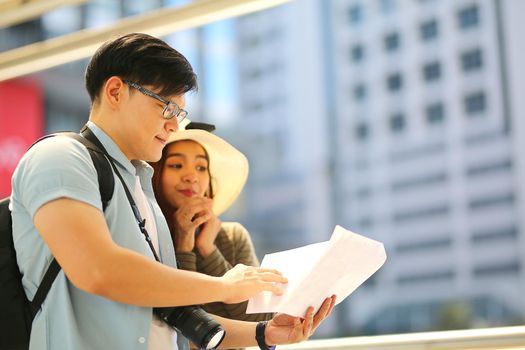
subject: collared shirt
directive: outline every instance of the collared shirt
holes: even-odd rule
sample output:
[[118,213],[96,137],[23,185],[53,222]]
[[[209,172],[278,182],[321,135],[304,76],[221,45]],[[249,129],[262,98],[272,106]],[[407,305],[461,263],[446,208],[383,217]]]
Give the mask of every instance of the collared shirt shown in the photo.
[[[38,143],[25,154],[14,173],[12,183],[11,207],[13,222],[13,235],[18,264],[23,275],[22,283],[29,300],[33,298],[46,270],[53,259],[52,255],[33,225],[34,214],[43,205],[57,198],[69,198],[83,202],[102,210],[97,174],[89,154],[83,145],[69,137],[52,137]],[[29,350],[42,349],[74,349],[78,350],[105,349],[128,349],[147,350],[153,309],[120,303],[82,291],[69,282],[61,270],[33,323]],[[129,189],[134,189],[136,176],[140,177],[143,191],[149,203],[155,220],[160,248],[160,259],[165,264],[176,268],[175,255],[168,227],[160,209],[154,198],[151,182],[153,170],[147,163],[140,161],[130,162],[110,137],[93,123],[88,121],[88,126],[98,138],[113,159]],[[104,213],[113,241],[118,245],[154,259],[151,250],[139,229],[120,180],[114,175],[115,185],[113,196]],[[177,338],[179,350],[188,350],[188,341],[179,334]]]

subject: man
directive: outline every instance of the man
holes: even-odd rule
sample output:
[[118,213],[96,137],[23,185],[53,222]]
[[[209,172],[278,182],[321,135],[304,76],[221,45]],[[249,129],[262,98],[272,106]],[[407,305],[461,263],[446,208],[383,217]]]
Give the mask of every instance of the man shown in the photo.
[[[62,268],[33,323],[29,349],[188,349],[188,341],[152,315],[152,307],[179,306],[220,301],[230,303],[243,301],[262,291],[282,292],[278,284],[287,282],[277,271],[238,266],[219,278],[176,269],[175,255],[167,225],[155,200],[151,187],[152,169],[143,161],[157,161],[169,135],[177,130],[178,123],[186,116],[184,94],[197,88],[196,77],[188,61],[178,52],[159,39],[143,34],[129,34],[106,43],[96,52],[88,66],[85,79],[92,106],[87,126],[106,149],[133,195],[151,238],[151,248],[138,226],[121,183],[116,179],[113,197],[103,213],[95,169],[86,148],[76,141],[65,137],[54,137],[40,142],[25,154],[13,176],[12,209],[13,233],[19,266],[24,275],[23,283],[28,299],[32,299],[47,267],[54,256]],[[333,308],[335,298],[328,298],[315,316],[310,308],[302,320],[279,314],[264,328],[265,344],[289,343],[306,339]],[[221,346],[236,347],[257,345],[255,338],[256,324],[217,318],[226,329],[226,337]],[[162,263],[155,261],[152,249],[156,251]]]

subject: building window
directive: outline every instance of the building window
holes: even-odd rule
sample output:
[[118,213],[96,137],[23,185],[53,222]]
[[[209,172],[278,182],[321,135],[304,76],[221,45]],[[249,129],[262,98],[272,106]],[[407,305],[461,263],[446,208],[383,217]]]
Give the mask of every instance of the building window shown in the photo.
[[433,62],[423,66],[423,74],[425,81],[429,82],[432,81],[438,80],[441,76],[441,66],[439,62]]
[[241,39],[241,43],[240,46],[245,49],[251,49],[255,48],[260,45],[262,41],[260,36],[256,35],[252,35]]
[[439,271],[420,274],[415,274],[400,276],[397,279],[398,284],[403,285],[407,284],[420,283],[426,283],[433,282],[446,281],[454,279],[455,275],[454,271],[450,270],[445,270],[443,271]]
[[463,53],[461,56],[461,64],[463,71],[467,72],[481,69],[483,63],[482,60],[482,53],[480,49],[479,48],[477,49],[471,50]]
[[484,209],[489,207],[505,205],[511,205],[514,203],[515,197],[513,193],[504,194],[496,196],[480,198],[469,201],[469,206],[471,210]]
[[430,105],[426,107],[426,118],[428,123],[431,124],[435,124],[443,122],[445,116],[444,115],[444,105],[441,103],[436,103]]
[[474,276],[479,277],[492,277],[496,275],[519,274],[521,270],[520,262],[517,261],[513,262],[496,264],[492,264],[485,266],[479,266],[474,268],[473,271]]
[[349,14],[349,20],[351,24],[357,24],[361,22],[363,18],[363,16],[362,9],[360,5],[355,5],[349,9],[348,16]]
[[359,219],[357,223],[357,227],[361,230],[368,229],[372,227],[374,222],[373,223],[373,219],[369,217],[362,217],[364,218]]
[[498,172],[504,171],[509,172],[512,167],[512,162],[509,158],[505,160],[500,160],[496,162],[492,163],[483,164],[469,167],[466,171],[466,176],[475,176],[491,174]]
[[448,180],[447,174],[443,173],[435,174],[428,175],[421,177],[416,178],[402,179],[392,183],[390,186],[392,192],[400,192],[408,190],[412,190],[418,188],[435,185],[444,186]]
[[396,247],[396,252],[401,253],[418,252],[432,250],[447,248],[452,245],[452,240],[449,238],[443,238],[441,239],[437,239],[425,241],[400,244]]
[[358,140],[363,141],[367,139],[369,135],[369,128],[367,124],[365,123],[360,123],[356,128],[356,136]]
[[354,99],[357,101],[361,101],[365,99],[367,95],[367,91],[366,86],[362,83],[360,83],[356,85],[353,90]]
[[362,187],[357,190],[355,194],[357,198],[362,199],[363,199],[367,198],[371,196],[371,189],[368,187]]
[[357,63],[358,62],[362,61],[364,56],[364,49],[362,45],[358,44],[356,45],[354,45],[351,49],[351,57],[352,61]]
[[518,235],[518,230],[516,226],[510,227],[490,230],[486,230],[478,232],[473,232],[471,238],[471,242],[475,244],[480,244],[485,243],[489,244],[493,243],[497,241],[508,240],[516,240]]
[[389,52],[390,52],[394,51],[398,49],[400,45],[400,40],[399,35],[396,31],[396,33],[391,33],[385,36],[384,40],[385,50]]
[[486,98],[484,92],[478,92],[466,96],[464,99],[464,105],[465,113],[469,115],[475,115],[484,112],[486,108]]
[[408,211],[400,212],[394,214],[393,218],[395,223],[398,223],[410,221],[431,218],[429,217],[443,216],[447,215],[450,211],[450,207],[447,205],[439,205],[432,207],[424,208],[420,208]]
[[244,75],[246,80],[251,80],[249,81],[257,80],[261,78],[263,74],[263,69],[259,67],[255,67],[247,71],[246,71]]
[[396,7],[396,0],[380,0],[380,6],[384,14],[385,13],[389,13],[394,11]]
[[463,9],[458,12],[458,17],[459,27],[463,29],[471,28],[474,27],[478,26],[479,22],[479,12],[478,7],[474,5]]
[[388,90],[392,92],[399,91],[402,87],[403,82],[402,77],[400,73],[393,73],[387,77],[387,82],[386,80]]
[[405,117],[402,113],[398,113],[391,116],[389,122],[391,131],[395,133],[396,133],[400,132],[404,130],[406,125],[406,121]]
[[441,142],[437,143],[431,143],[421,147],[418,147],[401,151],[392,151],[389,158],[391,162],[401,162],[409,160],[412,161],[418,159],[425,158],[434,155],[443,154],[447,148],[445,144]]
[[265,106],[261,103],[255,102],[248,105],[247,104],[247,108],[246,108],[249,113],[258,113],[262,111],[263,111],[264,107]]
[[420,31],[421,39],[424,41],[428,41],[437,38],[438,32],[438,24],[436,20],[432,18],[432,20],[425,22],[423,22],[420,26]]

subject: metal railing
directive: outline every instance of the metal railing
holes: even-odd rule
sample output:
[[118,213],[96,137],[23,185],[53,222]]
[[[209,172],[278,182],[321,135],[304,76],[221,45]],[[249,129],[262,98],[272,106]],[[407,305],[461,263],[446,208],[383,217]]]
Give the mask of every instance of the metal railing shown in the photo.
[[475,350],[489,349],[496,350],[511,350],[525,349],[525,326],[518,326],[514,327],[504,327],[450,331],[428,332],[404,334],[373,336],[367,336],[313,340],[297,344],[278,346],[279,350],[382,350]]
[[199,0],[177,7],[165,7],[150,11],[144,14],[123,18],[107,26],[100,28],[88,28],[65,35],[24,46],[0,53],[0,81],[6,80],[53,67],[91,56],[102,43],[123,33],[138,32],[146,33],[156,36],[161,36],[184,30],[201,26],[224,19],[243,15],[280,5],[291,0]]

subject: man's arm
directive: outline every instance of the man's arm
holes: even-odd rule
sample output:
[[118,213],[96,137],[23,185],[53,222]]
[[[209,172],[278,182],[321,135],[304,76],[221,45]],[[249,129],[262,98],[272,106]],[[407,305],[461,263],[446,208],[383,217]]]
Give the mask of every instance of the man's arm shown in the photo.
[[33,220],[36,228],[71,282],[79,289],[123,303],[152,307],[163,306],[175,306],[206,303],[215,301],[238,302],[245,300],[263,290],[268,290],[279,294],[281,290],[275,282],[287,282],[284,278],[274,270],[267,270],[239,265],[224,277],[220,278],[174,269],[152,260],[135,252],[121,247],[113,242],[102,212],[96,208],[83,202],[65,198],[61,198],[46,203],[36,211]]
[[[333,296],[326,299],[315,315],[314,315],[312,306],[307,310],[304,318],[294,317],[283,314],[276,314],[267,324],[265,331],[265,338],[267,346],[295,343],[308,339],[315,331],[325,318],[329,316],[335,304],[336,298]],[[226,335],[219,347],[224,349],[254,346],[257,346],[255,335],[256,322],[250,322],[228,319],[212,315],[226,330]]]

